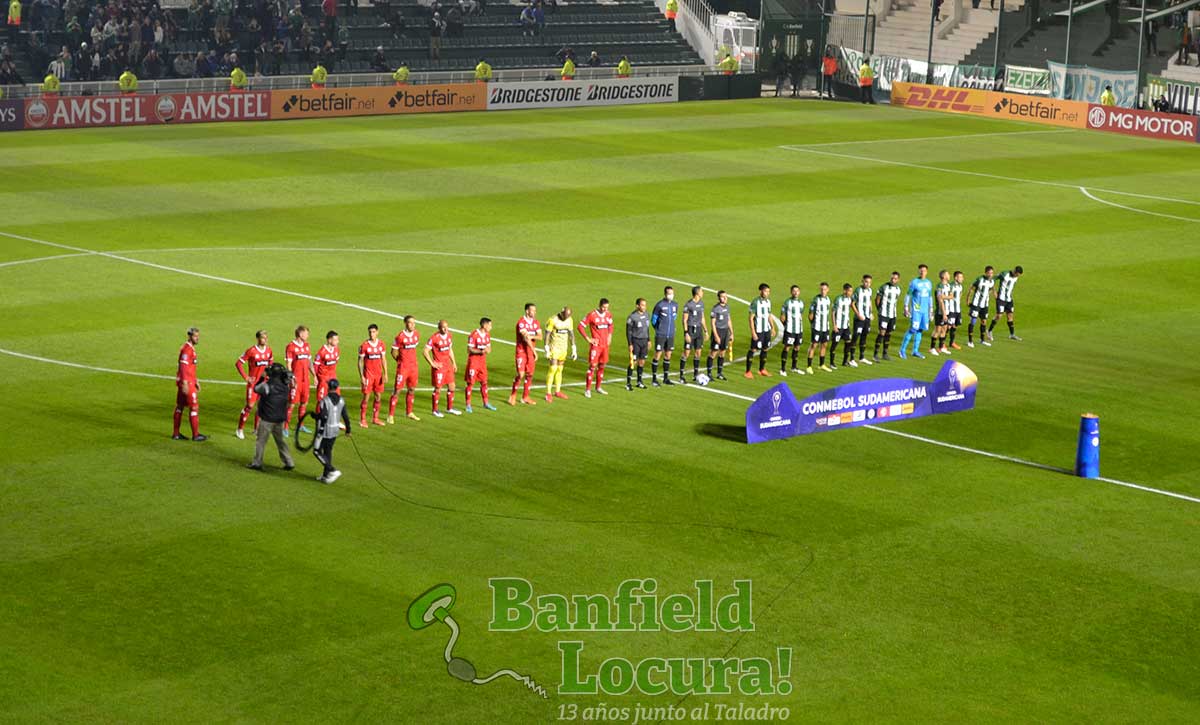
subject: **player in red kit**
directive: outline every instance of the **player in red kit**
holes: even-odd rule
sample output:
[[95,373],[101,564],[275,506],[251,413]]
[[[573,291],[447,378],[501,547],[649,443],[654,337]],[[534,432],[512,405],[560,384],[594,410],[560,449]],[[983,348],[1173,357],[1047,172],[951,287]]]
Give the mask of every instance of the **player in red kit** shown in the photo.
[[284,436],[288,437],[293,414],[298,404],[301,418],[305,414],[310,393],[310,381],[313,370],[312,356],[308,342],[309,329],[302,325],[295,329],[295,339],[285,347],[285,361],[293,377],[293,384],[290,395],[289,406],[284,426]]
[[257,430],[259,419],[254,407],[259,395],[253,390],[264,371],[273,361],[273,353],[268,345],[268,336],[265,330],[256,331],[256,344],[246,350],[236,362],[235,367],[240,376],[244,379],[247,385],[246,392],[245,405],[239,416],[238,426],[234,436],[240,439],[244,439],[244,425],[250,414],[254,412],[254,426]]
[[187,330],[187,340],[179,351],[176,382],[177,386],[177,397],[173,423],[173,440],[187,440],[180,432],[183,410],[189,410],[189,419],[192,435],[191,440],[199,442],[207,440],[207,437],[199,433],[198,417],[198,398],[199,384],[196,370],[197,360],[195,347],[198,343],[198,328],[192,327]]
[[372,323],[368,328],[368,338],[360,346],[358,360],[358,368],[362,385],[362,399],[360,407],[360,427],[368,427],[366,416],[369,398],[374,398],[372,423],[381,426],[385,424],[379,417],[384,389],[384,381],[387,375],[386,356],[386,345],[378,336],[378,326]]
[[404,319],[404,329],[397,334],[391,349],[391,354],[397,365],[393,392],[389,402],[389,412],[387,420],[388,424],[395,424],[394,416],[401,387],[406,388],[406,417],[414,421],[421,420],[413,412],[415,392],[418,381],[418,351],[420,336],[416,329],[416,320],[409,314]]
[[613,326],[613,318],[610,311],[610,304],[608,298],[601,298],[597,308],[589,313],[578,325],[578,329],[589,343],[588,369],[585,385],[585,397],[590,398],[593,384],[596,392],[603,395],[608,395],[602,386],[605,367],[608,362]]
[[328,385],[329,381],[336,378],[336,369],[340,354],[339,345],[340,337],[336,331],[330,330],[326,336],[326,343],[319,349],[314,358],[314,370],[317,380],[317,397],[316,401],[318,410],[323,399],[328,393]]
[[447,388],[447,413],[454,415],[461,415],[461,411],[454,409],[453,404],[455,388],[454,375],[457,370],[452,344],[452,340],[446,320],[439,320],[438,331],[429,338],[424,349],[424,356],[431,368],[431,377],[434,390],[432,396],[432,411],[434,416],[440,418],[445,417],[439,409],[440,393],[443,387]]
[[524,315],[516,324],[516,351],[515,355],[516,373],[508,401],[508,405],[516,405],[517,388],[523,382],[523,396],[521,402],[527,405],[536,404],[529,396],[537,358],[536,345],[542,338],[542,331],[536,316],[536,304],[527,302]]
[[478,381],[484,408],[493,412],[497,408],[489,403],[488,386],[487,356],[491,351],[491,341],[490,332],[492,328],[492,319],[483,316],[480,321],[479,328],[471,333],[468,340],[468,359],[466,375],[466,404],[465,409],[468,414],[473,412],[471,404],[473,384]]

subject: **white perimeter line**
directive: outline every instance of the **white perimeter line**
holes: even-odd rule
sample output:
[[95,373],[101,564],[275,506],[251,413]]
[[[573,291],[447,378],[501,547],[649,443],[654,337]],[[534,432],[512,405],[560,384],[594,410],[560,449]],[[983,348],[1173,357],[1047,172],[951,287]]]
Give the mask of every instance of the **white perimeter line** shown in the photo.
[[1021,131],[956,134],[939,136],[875,139],[818,143],[810,144],[794,144],[782,146],[787,149],[800,149],[865,144],[951,140],[953,139],[1024,135],[1073,133],[1074,129],[1055,129],[1051,130],[1031,130]]
[[[1079,188],[1079,184],[1031,179],[935,166],[827,151],[795,145],[782,145],[777,148],[787,150],[896,166],[985,178],[1003,181],[1023,183],[1075,190]],[[1090,187],[1095,191],[1105,193],[1152,200],[1200,206],[1200,201],[1196,201],[1094,187]],[[1196,221],[1191,218],[1186,221]]]
[[[3,236],[78,252],[83,256],[101,256],[171,272],[303,298],[370,312],[398,319],[402,316],[346,302],[313,296],[282,289],[156,264],[107,252],[98,251],[31,238],[0,231]],[[874,430],[956,450],[1060,473],[1067,472],[1066,469],[939,441],[872,425],[862,426]],[[98,371],[160,379],[175,379],[164,375],[92,367],[0,349],[4,353],[32,360]],[[1109,478],[1099,478],[1099,480],[1116,485],[1198,503],[1200,499],[1173,492]],[[757,398],[705,386],[688,385],[687,387],[752,402]],[[602,268],[566,263],[558,263],[564,266],[598,269]],[[224,384],[241,384],[236,382],[214,381]],[[611,272],[628,273],[622,270],[606,269]],[[511,261],[540,261],[515,258]],[[641,273],[634,273],[640,276],[654,276]],[[462,254],[457,256],[483,256]]]
[[1200,219],[1185,217],[1142,209],[1120,204],[1095,197],[1086,187],[1078,186],[1079,190],[1088,198],[1097,202],[1120,209],[1153,216],[1195,223],[1200,221]]

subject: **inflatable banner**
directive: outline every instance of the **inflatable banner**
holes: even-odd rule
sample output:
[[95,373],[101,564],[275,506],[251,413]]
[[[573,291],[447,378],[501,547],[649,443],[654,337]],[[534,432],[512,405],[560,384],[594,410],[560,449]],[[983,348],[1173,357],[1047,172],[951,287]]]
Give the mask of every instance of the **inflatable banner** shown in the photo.
[[977,375],[964,364],[956,361],[947,361],[932,382],[893,378],[859,381],[820,392],[798,402],[786,384],[779,384],[764,393],[750,405],[746,413],[747,442],[754,443],[844,428],[883,423],[968,410],[974,406],[977,383]]

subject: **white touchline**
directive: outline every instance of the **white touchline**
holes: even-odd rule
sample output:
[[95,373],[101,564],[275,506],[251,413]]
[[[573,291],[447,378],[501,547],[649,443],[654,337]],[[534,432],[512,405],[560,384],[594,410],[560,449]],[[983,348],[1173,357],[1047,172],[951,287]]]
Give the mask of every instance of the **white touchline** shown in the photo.
[[1101,199],[1095,196],[1084,186],[1078,186],[1079,190],[1088,198],[1097,202],[1120,209],[1147,215],[1189,222],[1200,222],[1200,218],[1191,218],[1136,208]]
[[[128,253],[104,252],[32,238],[0,231],[1,236],[69,250],[80,253],[41,258],[36,261],[45,261],[74,256],[100,256],[162,270],[327,303],[403,320],[403,316],[347,302],[314,296],[252,283],[134,259],[123,255]],[[957,445],[867,424],[864,428],[965,452],[1060,473],[1070,472],[1062,468]],[[440,252],[435,254],[519,262],[542,263],[641,276],[682,284],[688,283],[643,273],[570,263],[507,257],[500,258],[477,254]],[[172,376],[89,366],[7,350],[0,347],[0,353],[41,362],[116,374],[123,374],[148,378],[175,380]],[[1199,503],[1200,499],[1173,492],[1109,478],[1097,479],[1116,485]],[[707,386],[688,385],[684,387],[752,402],[757,398]],[[359,250],[307,249],[305,251],[346,252]],[[235,381],[202,381],[220,384],[242,385]],[[218,248],[244,251],[252,249],[259,252],[260,248]],[[404,250],[389,250],[398,253],[422,254],[425,252],[408,252]],[[274,250],[279,251],[286,248],[261,248],[262,251]],[[194,250],[215,251],[211,248],[190,248]],[[140,250],[144,252],[157,251],[182,251],[177,250]],[[492,338],[510,345],[515,343]],[[452,330],[465,335],[464,331]]]
[[[778,147],[786,150],[876,163],[917,169],[1029,184],[1078,190],[1079,184],[1030,179],[959,169],[948,168],[916,163],[891,160],[821,150],[795,145],[784,145]],[[1138,198],[1191,205],[1200,206],[1200,201],[1182,199],[1094,187],[1089,187],[1094,191]]]

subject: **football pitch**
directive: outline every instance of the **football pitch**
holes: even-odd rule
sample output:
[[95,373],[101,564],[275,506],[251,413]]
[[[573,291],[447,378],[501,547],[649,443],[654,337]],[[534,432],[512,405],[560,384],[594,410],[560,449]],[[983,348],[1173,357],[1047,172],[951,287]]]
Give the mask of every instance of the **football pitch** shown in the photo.
[[[0,490],[0,721],[533,723],[566,720],[984,721],[1193,722],[1200,718],[1200,472],[1197,449],[1200,173],[1196,146],[880,107],[766,100],[635,107],[20,133],[0,137],[0,394],[5,414]],[[638,296],[656,302],[664,286],[730,291],[739,361],[747,351],[746,301],[767,281],[776,310],[794,282],[810,300],[820,284],[914,276],[917,264],[964,271],[968,283],[988,265],[1026,270],[1015,290],[1017,343],[998,324],[993,347],[955,352],[980,378],[973,411],[747,446],[745,407],[780,378],[744,380],[740,361],[711,385],[625,391],[622,325]],[[342,479],[322,486],[311,454],[286,473],[269,446],[265,473],[246,470],[254,445],[233,435],[244,392],[233,364],[263,327],[279,360],[296,324],[310,326],[314,352],[329,328],[342,334],[340,373],[355,431],[335,448]],[[434,420],[427,391],[417,394],[418,421],[359,430],[355,351],[373,322],[389,342],[410,313],[425,341],[439,318],[449,320],[462,370],[467,334],[485,314],[493,319],[492,411]],[[607,296],[618,326],[606,397],[583,398],[584,360],[566,365],[567,400],[509,408],[515,323],[530,300],[543,322],[565,304],[580,318]],[[200,443],[170,440],[176,354],[188,326],[199,326]],[[785,378],[798,398],[854,380],[891,376],[932,380],[942,357]],[[1069,476],[1082,412],[1101,416],[1103,482]],[[572,596],[618,602],[623,581],[641,580],[630,631],[606,631]],[[456,591],[451,620],[409,625],[409,604],[439,583]],[[714,600],[747,604],[737,626],[705,631],[703,582],[711,580]],[[516,632],[503,625],[550,594],[568,598],[567,619],[546,615]],[[461,681],[462,659],[471,662],[481,685]]]

